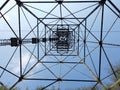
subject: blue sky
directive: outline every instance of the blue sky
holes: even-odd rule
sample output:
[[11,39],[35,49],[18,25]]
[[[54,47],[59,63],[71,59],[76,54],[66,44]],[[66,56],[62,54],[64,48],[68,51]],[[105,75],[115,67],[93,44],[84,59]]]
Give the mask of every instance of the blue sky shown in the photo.
[[[11,0],[2,8],[1,12],[4,16],[2,17],[0,14],[0,39],[2,40],[4,39],[11,40],[9,39],[17,36],[20,37],[19,30],[19,24],[20,26],[21,36],[22,39],[28,40],[35,37],[43,38],[46,36],[48,39],[54,31],[56,31],[57,26],[62,24],[69,25],[69,29],[73,32],[74,43],[73,47],[69,52],[62,55],[58,54],[55,48],[51,48],[49,44],[54,45],[54,44],[50,42],[35,44],[30,43],[28,44],[23,44],[17,47],[11,47],[10,45],[4,46],[0,46],[0,76],[1,74],[0,81],[3,83],[9,88],[10,88],[14,85],[23,89],[29,87],[30,90],[34,90],[38,86],[43,87],[51,84],[49,88],[54,86],[62,90],[70,88],[78,88],[82,86],[91,86],[96,84],[96,82],[92,82],[62,81],[55,82],[58,78],[65,80],[96,80],[97,77],[99,77],[100,54],[101,54],[101,72],[100,74],[102,82],[105,86],[110,81],[110,77],[103,80],[102,79],[109,75],[110,63],[111,63],[113,67],[119,62],[120,58],[119,54],[120,50],[120,40],[119,36],[120,32],[120,18],[116,15],[120,15],[108,1],[106,1],[106,5],[104,7],[103,28],[102,38],[103,44],[103,48],[101,48],[99,44],[101,31],[101,26],[102,6],[99,6],[85,21],[85,19],[99,4],[98,2],[92,3],[63,3],[61,6],[57,3],[46,4],[42,3],[24,3],[20,8],[20,20],[18,18],[19,15],[18,10],[18,6],[15,1]],[[120,7],[120,2],[111,0],[119,9]],[[21,77],[21,74],[24,75],[24,80],[18,82],[19,77]],[[86,30],[86,44],[84,44],[85,34]],[[81,22],[83,22],[79,26],[75,26]],[[76,55],[74,56],[63,56],[65,55]],[[1,5],[5,2],[0,1]],[[60,20],[61,17],[66,19]],[[42,79],[40,80],[32,80],[33,79]],[[29,0],[21,0],[23,2]],[[110,6],[111,10],[106,6]],[[48,18],[56,18],[54,19],[47,19]],[[81,19],[74,19],[79,17]],[[53,62],[51,63],[44,63],[46,62]],[[102,54],[100,53],[100,49],[101,49]],[[102,87],[99,83],[98,86]],[[38,21],[37,18],[41,18]],[[83,64],[79,64],[85,61]],[[59,63],[63,61],[65,63]],[[67,62],[73,62],[72,64]],[[7,70],[3,70],[4,67]],[[41,19],[45,17],[46,19]],[[68,19],[72,17],[73,19]],[[21,63],[21,68],[19,67]],[[31,80],[26,80],[30,78]],[[16,81],[18,83],[15,85]],[[76,65],[74,62],[77,62]],[[39,63],[37,63],[38,61],[39,59]],[[70,0],[63,0],[68,1]],[[56,82],[53,84],[51,83]],[[36,0],[34,1],[40,1]],[[77,1],[73,0],[71,1]],[[39,22],[42,21],[42,23]],[[55,0],[50,0],[53,1]],[[81,0],[84,1],[86,0]],[[92,0],[87,0],[90,1]],[[95,0],[98,1],[100,0]],[[79,38],[79,43],[78,41]],[[20,57],[21,54],[21,59]]]

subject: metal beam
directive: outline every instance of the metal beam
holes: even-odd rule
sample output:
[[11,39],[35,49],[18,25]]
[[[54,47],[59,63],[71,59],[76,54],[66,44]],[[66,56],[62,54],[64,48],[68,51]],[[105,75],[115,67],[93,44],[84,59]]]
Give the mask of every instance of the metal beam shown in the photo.
[[11,0],[6,0],[6,1],[0,8],[0,12],[3,8],[3,7]]
[[[100,1],[97,0],[95,1],[64,1],[61,3],[96,3]],[[23,1],[23,3],[59,3],[56,1]]]

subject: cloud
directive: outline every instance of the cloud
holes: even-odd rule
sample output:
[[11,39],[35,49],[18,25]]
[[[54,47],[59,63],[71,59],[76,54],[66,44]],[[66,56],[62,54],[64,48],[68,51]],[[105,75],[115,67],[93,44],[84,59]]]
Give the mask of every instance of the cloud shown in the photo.
[[[17,57],[15,61],[14,59],[14,62],[11,67],[12,67],[12,72],[16,74],[19,74],[20,72],[20,61],[16,61],[19,60],[19,56],[18,59]],[[28,53],[26,53],[22,55],[22,68],[23,70],[26,66],[29,60],[30,56]],[[36,61],[32,58],[29,63],[29,67],[31,65],[32,66],[35,62]]]

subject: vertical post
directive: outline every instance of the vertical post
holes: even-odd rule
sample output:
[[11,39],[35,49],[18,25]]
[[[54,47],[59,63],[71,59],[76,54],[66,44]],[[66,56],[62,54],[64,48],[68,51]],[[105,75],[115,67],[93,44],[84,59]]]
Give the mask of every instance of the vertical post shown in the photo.
[[99,45],[100,45],[99,58],[99,80],[101,77],[101,69],[102,57],[102,43],[103,33],[104,21],[104,3],[101,4],[102,9],[101,20],[101,24],[100,37]]
[[84,63],[86,59],[86,34],[87,24],[87,20],[85,18],[85,24],[84,37]]
[[[79,51],[80,39],[79,40],[80,34],[80,25],[76,26],[78,27],[78,35],[77,33],[78,37],[78,41],[77,39],[78,47],[77,54],[79,57]],[[74,48],[75,46],[75,29],[74,31]]]
[[63,3],[60,3],[60,14],[61,24],[63,24],[62,15],[62,8],[61,4]]
[[[47,51],[46,48],[46,40],[45,43],[45,56],[47,54],[46,51]],[[46,34],[46,24],[45,27],[45,39],[47,39]]]
[[21,44],[22,45],[21,41],[22,43],[21,39],[22,41],[21,36],[21,19],[20,10],[20,6],[18,4],[18,20],[19,32],[19,45],[20,47],[19,48],[20,60],[20,76],[22,76],[22,47]]
[[[37,38],[40,42],[39,35],[39,20],[37,18]],[[39,61],[39,41],[37,44],[37,58]]]

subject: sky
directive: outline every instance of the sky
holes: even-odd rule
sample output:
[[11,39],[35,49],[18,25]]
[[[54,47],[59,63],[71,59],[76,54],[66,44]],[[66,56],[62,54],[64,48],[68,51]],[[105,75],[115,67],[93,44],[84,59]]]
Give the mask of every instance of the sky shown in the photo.
[[[21,38],[28,41],[27,44],[23,44],[17,47],[11,47],[10,45],[0,46],[0,81],[4,84],[9,88],[13,87],[15,84],[15,87],[19,87],[23,90],[27,87],[31,90],[33,90],[37,87],[48,87],[48,89],[54,87],[63,90],[71,88],[78,88],[86,86],[94,86],[97,82],[85,82],[86,80],[95,81],[99,76],[105,86],[110,82],[111,83],[110,77],[104,78],[110,74],[111,66],[114,68],[117,63],[118,65],[120,58],[119,54],[120,50],[120,40],[119,36],[120,32],[119,30],[120,26],[120,14],[107,0],[104,7],[103,20],[101,19],[102,15],[102,6],[96,7],[100,4],[98,2],[90,3],[62,3],[62,5],[57,3],[23,3],[23,6],[18,7],[15,1],[11,0],[1,9],[2,16],[0,13],[0,42],[6,43],[7,40],[9,44],[11,38],[17,38],[15,37]],[[32,38],[40,38],[40,40],[46,36],[47,38],[51,37],[57,29],[57,25],[69,25],[69,29],[73,35],[71,40],[74,40],[73,45],[68,53],[62,52],[65,53],[61,55],[56,51],[55,42],[50,42],[48,41],[45,43],[41,41],[37,44],[32,44],[31,41]],[[110,0],[115,4],[118,9],[120,8],[120,1]],[[101,26],[103,31],[102,36],[103,47],[100,49],[101,32]],[[19,78],[22,74],[25,78],[19,82]],[[3,5],[4,1],[0,1],[0,6]],[[67,80],[65,81],[61,81],[55,82],[60,79]],[[102,85],[98,84],[96,85],[102,88]],[[24,2],[29,0],[20,0]],[[90,16],[89,14],[94,10],[94,11]],[[86,40],[86,44],[84,43],[84,39]],[[80,79],[82,81],[76,81]],[[112,74],[113,78],[115,76]],[[28,1],[32,1],[34,0],[30,0]],[[62,20],[59,18],[63,18]],[[70,0],[63,0],[68,1]],[[35,1],[40,1],[36,0]],[[47,1],[49,0],[44,0]],[[86,0],[81,0],[84,1]],[[92,0],[87,0],[90,1]],[[98,1],[100,0],[95,0]],[[20,14],[19,13],[20,9]],[[101,67],[100,65],[101,62]]]

